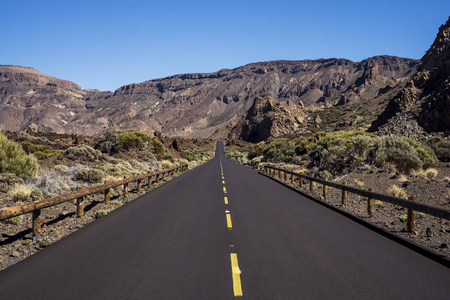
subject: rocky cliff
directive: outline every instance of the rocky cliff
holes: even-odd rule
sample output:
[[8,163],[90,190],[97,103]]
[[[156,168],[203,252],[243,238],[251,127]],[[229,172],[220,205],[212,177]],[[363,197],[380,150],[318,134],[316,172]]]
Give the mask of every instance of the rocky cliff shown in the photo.
[[385,133],[394,133],[399,130],[410,131],[414,128],[419,135],[424,130],[429,133],[436,132],[445,132],[450,133],[450,17],[446,24],[442,25],[433,44],[421,60],[421,64],[402,90],[391,100],[385,110],[371,126],[370,131],[375,131],[380,130]]
[[23,130],[29,127],[42,131],[94,135],[109,129],[119,129],[136,128],[148,132],[158,131],[168,136],[187,137],[208,137],[240,119],[252,105],[256,96],[264,94],[277,101],[285,102],[312,110],[316,110],[330,105],[352,103],[370,99],[402,81],[415,71],[418,62],[414,60],[388,56],[377,56],[358,63],[343,59],[328,59],[297,61],[278,61],[255,63],[231,70],[225,69],[214,73],[178,75],[124,86],[118,89],[114,93],[82,90],[75,84],[48,76],[29,68],[5,66],[0,66],[0,74],[7,74],[0,77],[0,129],[5,130]]
[[276,101],[269,96],[257,96],[254,101],[253,104],[247,112],[232,129],[228,136],[229,140],[238,139],[254,143],[266,140],[271,137],[277,137],[294,133],[297,131],[300,124],[305,123],[305,119],[307,115],[304,109],[290,101],[284,102]]

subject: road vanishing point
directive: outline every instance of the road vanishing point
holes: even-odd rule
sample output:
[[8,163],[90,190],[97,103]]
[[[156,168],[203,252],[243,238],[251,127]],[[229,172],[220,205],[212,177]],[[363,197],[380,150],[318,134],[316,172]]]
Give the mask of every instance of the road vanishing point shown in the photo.
[[450,294],[450,269],[387,238],[317,203],[250,169],[225,158],[222,143],[218,141],[215,158],[125,205],[22,261],[0,272],[0,299],[237,299],[448,299]]

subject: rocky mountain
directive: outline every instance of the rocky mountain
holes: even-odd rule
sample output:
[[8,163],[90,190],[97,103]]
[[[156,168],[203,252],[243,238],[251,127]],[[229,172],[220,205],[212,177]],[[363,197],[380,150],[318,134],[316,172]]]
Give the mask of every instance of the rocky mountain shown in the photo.
[[297,130],[299,125],[305,122],[305,119],[307,115],[304,109],[300,106],[289,101],[285,102],[276,101],[269,96],[257,96],[254,101],[253,104],[247,112],[232,129],[228,136],[230,140],[238,139],[254,143],[256,143],[267,140],[271,137],[277,137],[293,133]]
[[278,61],[255,63],[234,69],[225,69],[214,73],[178,75],[124,86],[112,93],[93,90],[81,90],[76,84],[49,76],[30,68],[11,66],[0,66],[0,129],[14,131],[23,130],[29,127],[40,131],[94,135],[109,129],[121,129],[136,128],[148,132],[158,131],[168,136],[187,137],[208,137],[217,132],[223,132],[222,136],[228,135],[222,130],[232,123],[236,123],[252,105],[256,96],[264,94],[277,101],[286,102],[315,110],[329,105],[351,103],[369,99],[402,81],[415,71],[418,64],[417,60],[387,56],[377,56],[358,62],[341,59],[327,59],[296,61]]
[[[90,90],[82,90],[79,86],[72,82],[59,79],[42,73],[32,68],[16,66],[0,66],[0,129],[4,130],[15,131],[25,130],[29,127],[35,130],[59,133],[76,133],[75,125],[80,118],[88,113],[89,109],[86,104],[87,99],[94,96],[102,98],[106,97],[108,93]],[[99,128],[92,128],[83,133],[93,134],[99,130]]]
[[408,135],[419,136],[423,135],[425,131],[429,133],[436,132],[443,132],[450,133],[450,17],[446,24],[442,25],[433,44],[421,60],[421,65],[408,81],[404,88],[390,101],[386,108],[372,125],[369,131],[380,131],[383,133],[397,133],[401,134],[403,130]]

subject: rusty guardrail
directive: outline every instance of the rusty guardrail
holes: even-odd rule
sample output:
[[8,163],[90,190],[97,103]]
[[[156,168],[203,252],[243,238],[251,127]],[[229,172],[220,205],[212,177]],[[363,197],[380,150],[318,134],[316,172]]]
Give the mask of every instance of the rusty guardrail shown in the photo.
[[131,182],[137,182],[137,188],[139,192],[142,187],[142,180],[147,179],[148,181],[147,185],[150,187],[154,182],[159,183],[160,177],[164,178],[166,174],[170,176],[181,173],[189,169],[187,164],[181,165],[162,170],[139,175],[112,182],[106,182],[100,185],[86,188],[80,188],[76,191],[53,197],[46,199],[41,199],[38,197],[32,202],[16,206],[4,208],[0,209],[0,221],[32,212],[32,219],[33,235],[35,236],[41,233],[41,210],[47,208],[73,200],[77,200],[76,206],[78,216],[84,215],[84,204],[83,197],[97,193],[104,192],[104,200],[106,204],[110,204],[110,189],[119,186],[123,186],[123,193],[126,198],[128,195],[128,184]]
[[[270,166],[264,166],[264,172],[269,175],[276,175],[277,171],[280,179],[284,177],[284,180],[287,181],[287,175],[291,174],[291,183],[295,183],[295,176],[297,176],[300,187],[304,185],[304,179],[310,182],[310,191],[313,191],[314,187],[314,183],[322,184],[323,196],[325,200],[327,196],[327,187],[333,187],[342,190],[341,203],[343,206],[347,205],[347,191],[367,198],[367,212],[369,216],[374,216],[373,201],[376,200],[386,202],[404,207],[408,209],[407,227],[407,231],[415,231],[415,212],[417,211],[440,218],[450,220],[450,211],[433,206],[417,202],[416,196],[411,196],[409,200],[377,193],[374,192],[372,188],[368,191],[352,187],[345,184],[340,184],[294,172]],[[281,176],[283,172],[285,176]]]

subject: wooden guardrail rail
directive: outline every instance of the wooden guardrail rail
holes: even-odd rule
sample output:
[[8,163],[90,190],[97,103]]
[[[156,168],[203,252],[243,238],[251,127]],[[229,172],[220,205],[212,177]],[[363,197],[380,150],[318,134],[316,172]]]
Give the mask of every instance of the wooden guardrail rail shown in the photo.
[[83,198],[86,196],[102,192],[104,193],[104,200],[106,204],[110,204],[110,194],[109,190],[114,187],[123,186],[123,193],[126,198],[128,195],[128,184],[132,182],[137,182],[137,188],[139,192],[142,187],[142,181],[146,179],[148,180],[147,185],[151,186],[153,182],[158,183],[160,179],[166,176],[170,176],[181,173],[189,169],[187,164],[181,165],[162,170],[148,173],[132,177],[125,178],[121,180],[113,182],[106,182],[100,185],[86,188],[79,188],[79,190],[61,195],[45,199],[39,199],[39,197],[34,201],[24,204],[0,209],[0,220],[3,220],[28,213],[32,213],[32,219],[33,235],[35,236],[41,232],[41,210],[47,208],[73,200],[77,200],[76,204],[78,217],[84,215],[84,207]]
[[[287,175],[291,174],[291,183],[295,183],[295,177],[297,177],[300,187],[302,187],[305,179],[310,182],[310,191],[313,191],[315,182],[323,185],[323,196],[325,200],[327,196],[327,187],[333,187],[342,190],[341,205],[347,205],[347,191],[367,198],[367,211],[369,216],[373,216],[373,201],[376,200],[386,202],[404,207],[408,209],[407,230],[410,231],[415,231],[415,212],[417,211],[440,218],[450,220],[450,211],[433,206],[417,202],[415,196],[411,196],[409,200],[377,193],[375,193],[372,188],[368,191],[348,186],[346,184],[340,184],[294,172],[270,166],[264,166],[264,172],[269,175],[277,175],[280,179],[284,178],[287,182]],[[285,176],[281,176],[283,172]]]

